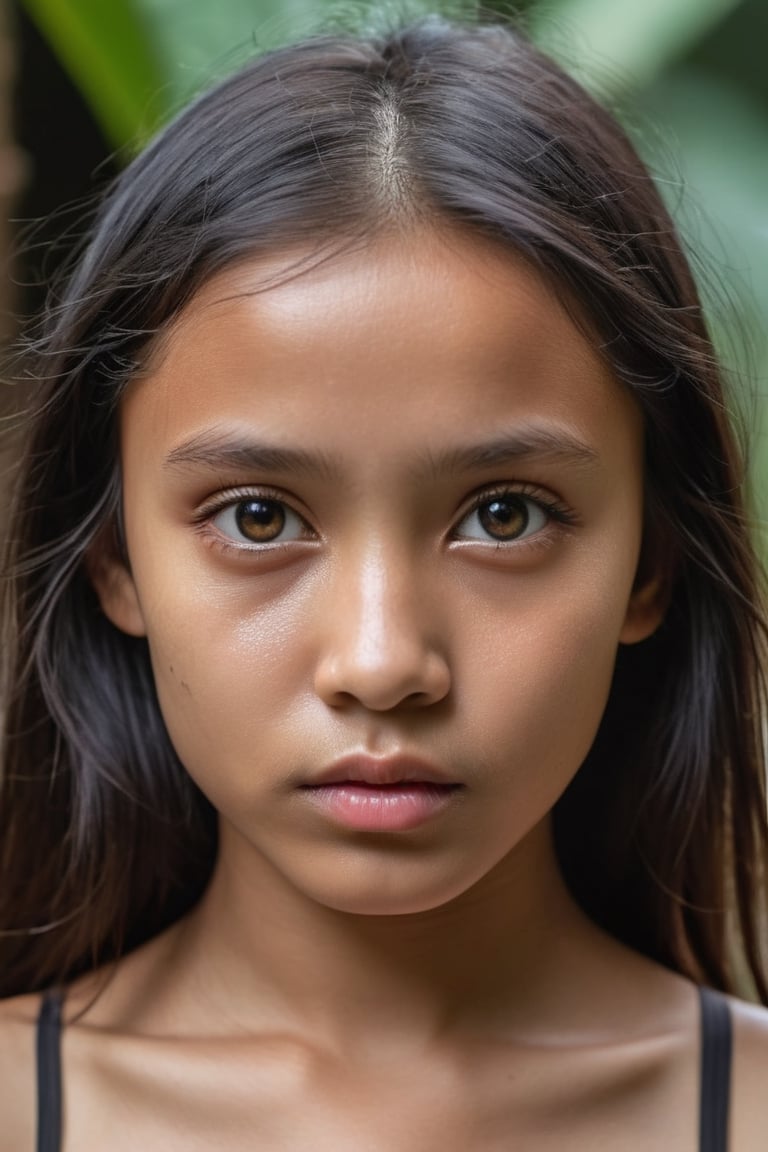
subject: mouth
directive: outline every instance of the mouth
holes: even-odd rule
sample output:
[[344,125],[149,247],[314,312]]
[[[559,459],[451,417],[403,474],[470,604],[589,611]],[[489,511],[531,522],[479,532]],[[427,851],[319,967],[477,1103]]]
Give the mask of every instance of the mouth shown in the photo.
[[463,784],[450,778],[438,768],[420,759],[401,757],[382,759],[353,755],[340,760],[300,787],[314,807],[330,817],[334,822],[359,831],[407,831],[423,824],[442,812],[463,789]]
[[461,787],[461,782],[449,777],[443,770],[423,759],[401,755],[384,758],[379,758],[363,755],[350,755],[339,759],[306,783],[304,787],[349,783],[377,787],[386,787],[410,784],[433,785],[439,787]]

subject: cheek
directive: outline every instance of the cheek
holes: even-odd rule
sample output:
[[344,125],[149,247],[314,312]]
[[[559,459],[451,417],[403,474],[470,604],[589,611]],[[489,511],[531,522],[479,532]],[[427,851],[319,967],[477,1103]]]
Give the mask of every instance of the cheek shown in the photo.
[[592,612],[582,611],[577,619],[567,613],[553,611],[551,605],[546,619],[534,622],[522,632],[516,643],[521,657],[521,666],[510,687],[522,722],[540,744],[550,749],[552,755],[563,755],[573,767],[580,763],[592,741],[606,704],[612,676],[617,646],[613,629],[606,626],[604,614],[599,608]]
[[254,604],[253,595],[201,581],[175,586],[172,596],[159,598],[145,611],[150,651],[161,710],[178,756],[195,777],[226,761],[235,787],[241,772],[245,781],[252,773],[257,757],[270,753],[295,715],[298,700],[311,690],[313,658],[308,624],[312,607],[311,589],[297,587],[291,596],[266,595]]
[[505,612],[487,612],[484,629],[467,638],[464,663],[464,692],[459,694],[458,713],[473,725],[479,739],[478,756],[516,795],[515,805],[540,815],[552,805],[583,762],[596,735],[608,699],[621,629],[631,588],[632,570],[628,564],[612,572],[609,568],[589,573],[563,570],[556,579],[532,586],[526,594],[520,590]]

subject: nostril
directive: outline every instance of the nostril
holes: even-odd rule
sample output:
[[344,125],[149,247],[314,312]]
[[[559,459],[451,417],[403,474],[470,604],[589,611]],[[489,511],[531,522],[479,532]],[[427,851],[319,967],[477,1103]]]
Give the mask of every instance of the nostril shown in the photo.
[[[405,704],[412,704],[415,706],[421,706],[430,705],[436,702],[436,701],[431,694],[425,691],[421,691],[412,693],[402,702]],[[442,696],[438,698],[443,698]]]
[[320,661],[315,678],[315,688],[318,695],[331,707],[348,707],[354,704],[375,711],[384,711],[399,707],[421,708],[433,705],[447,696],[450,688],[450,672],[446,662],[431,652],[414,652],[411,659],[403,660],[401,652],[398,659],[387,659],[385,655],[375,664],[368,661],[356,661],[352,655],[344,659],[330,657]]

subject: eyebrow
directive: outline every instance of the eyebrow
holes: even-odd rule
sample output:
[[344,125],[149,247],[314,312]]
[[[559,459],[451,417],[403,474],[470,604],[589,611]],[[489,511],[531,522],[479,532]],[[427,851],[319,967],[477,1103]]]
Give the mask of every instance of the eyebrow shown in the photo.
[[335,476],[338,470],[329,457],[321,453],[312,453],[299,449],[259,442],[240,435],[207,430],[190,438],[169,452],[163,464],[164,468],[173,469],[204,468],[215,470],[256,471],[321,474],[331,478]]
[[436,454],[430,451],[424,452],[424,461],[429,472],[433,475],[481,470],[503,465],[520,460],[550,461],[581,470],[593,471],[600,465],[600,457],[594,449],[568,430],[529,425],[473,445],[459,445]]
[[[523,460],[550,461],[581,470],[593,471],[599,466],[600,458],[595,450],[568,430],[530,425],[479,443],[453,446],[436,453],[427,449],[416,459],[414,471],[436,477],[447,474],[484,470]],[[339,464],[326,454],[261,442],[236,434],[207,430],[193,436],[170,451],[163,464],[166,469],[198,469],[291,473],[320,475],[328,479],[338,479],[342,473]]]

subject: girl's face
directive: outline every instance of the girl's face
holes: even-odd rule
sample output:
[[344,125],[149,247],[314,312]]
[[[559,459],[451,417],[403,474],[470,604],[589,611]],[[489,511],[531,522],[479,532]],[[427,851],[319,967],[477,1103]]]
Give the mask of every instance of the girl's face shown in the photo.
[[[641,641],[658,625],[661,610],[656,583],[636,585],[642,518],[642,427],[637,408],[543,282],[521,259],[466,236],[427,234],[377,241],[261,292],[282,261],[241,266],[210,281],[186,309],[147,375],[132,384],[121,408],[124,511],[130,573],[112,559],[93,564],[104,610],[119,628],[148,638],[161,708],[180,759],[221,814],[222,853],[249,860],[326,906],[362,913],[412,912],[435,907],[457,896],[522,849],[579,767],[592,743],[607,699],[618,643]],[[349,785],[321,793],[310,788],[328,768],[355,779],[378,769],[423,780],[436,772],[457,787],[432,793],[418,784],[390,791]]]

